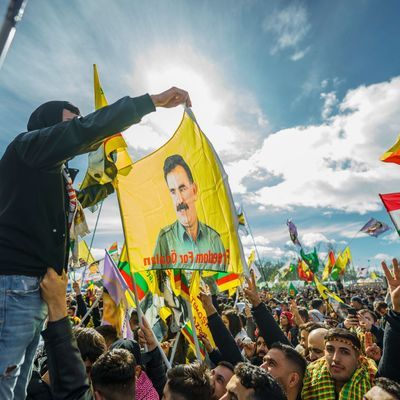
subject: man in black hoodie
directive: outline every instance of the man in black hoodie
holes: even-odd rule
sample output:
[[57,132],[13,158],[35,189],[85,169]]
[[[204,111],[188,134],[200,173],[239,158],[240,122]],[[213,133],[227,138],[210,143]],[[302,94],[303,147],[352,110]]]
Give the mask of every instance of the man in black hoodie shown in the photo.
[[171,108],[183,103],[190,107],[190,99],[187,92],[176,87],[156,95],[144,95],[136,98],[126,97],[85,117],[80,117],[79,109],[68,102],[54,101],[43,104],[31,116],[28,123],[28,132],[21,133],[9,144],[0,162],[0,398],[5,400],[12,399],[24,399],[40,332],[47,314],[47,307],[40,297],[39,282],[50,266],[60,274],[67,268],[70,231],[78,207],[65,164],[71,158],[97,149],[104,139],[117,133],[140,121],[142,117],[160,107]]

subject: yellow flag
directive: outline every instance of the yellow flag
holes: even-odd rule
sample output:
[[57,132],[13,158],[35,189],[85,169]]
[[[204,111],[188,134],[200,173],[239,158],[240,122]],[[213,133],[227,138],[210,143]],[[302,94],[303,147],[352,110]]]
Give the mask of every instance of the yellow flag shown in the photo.
[[127,176],[117,175],[116,186],[130,262],[136,270],[159,269],[174,269],[227,271],[241,274],[243,270],[243,252],[238,239],[234,205],[224,170],[212,146],[191,116],[186,111],[177,130],[171,139],[158,150],[133,164],[131,172]]
[[372,271],[370,275],[370,278],[374,280],[378,279],[378,277],[375,271]]
[[[83,189],[94,184],[105,184],[111,182],[116,173],[121,174],[128,174],[133,163],[127,151],[127,145],[120,132],[104,140],[102,145],[95,151],[89,154],[89,165],[83,182],[80,189]],[[96,65],[94,65],[94,89],[95,109],[97,110],[108,105],[108,103],[103,90],[101,86]]]
[[342,274],[345,270],[349,262],[351,262],[352,258],[351,251],[350,253],[350,248],[347,246],[339,255],[336,260],[336,265],[339,269]]
[[81,266],[83,266],[86,264],[90,265],[91,264],[95,261],[89,250],[89,249],[85,240],[81,240],[78,244],[78,248],[79,260]]
[[335,301],[343,303],[343,300],[337,295],[333,292],[331,291],[324,285],[320,282],[316,275],[314,275],[314,281],[316,285],[316,287],[322,298],[323,299],[325,300],[329,297],[335,300]]
[[381,156],[380,160],[386,162],[390,162],[398,164],[400,164],[400,136],[399,136],[395,144]]

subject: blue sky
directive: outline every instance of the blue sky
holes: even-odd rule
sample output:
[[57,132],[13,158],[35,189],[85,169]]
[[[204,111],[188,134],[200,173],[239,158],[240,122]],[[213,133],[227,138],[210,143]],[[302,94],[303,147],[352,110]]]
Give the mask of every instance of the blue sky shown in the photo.
[[[371,216],[392,225],[379,200],[378,193],[399,192],[400,166],[380,163],[378,156],[395,142],[400,130],[400,101],[399,2],[395,0],[321,1],[316,2],[268,0],[216,1],[141,1],[71,0],[67,2],[37,0],[29,2],[6,60],[0,73],[0,155],[14,135],[24,130],[30,113],[42,102],[52,99],[69,100],[80,107],[83,114],[93,111],[92,64],[98,64],[101,81],[110,103],[125,95],[135,96],[147,92],[154,93],[175,85],[189,90],[199,124],[215,146],[229,175],[235,201],[243,203],[261,254],[266,257],[277,259],[293,256],[285,222],[291,217],[298,226],[300,238],[310,249],[316,244],[323,258],[329,245],[341,250]],[[181,119],[182,109],[157,112],[145,118],[141,125],[129,129],[125,135],[134,159],[138,159],[168,140]],[[355,266],[379,265],[380,260],[398,255],[399,238],[393,232],[377,239],[359,235],[351,243]],[[122,238],[115,195],[106,201],[94,247],[99,250]],[[86,164],[86,156],[72,162],[84,172]],[[4,15],[9,0],[0,0],[0,17]],[[245,237],[243,241],[247,253],[250,247],[250,239]],[[89,222],[94,225],[95,215],[89,215]]]

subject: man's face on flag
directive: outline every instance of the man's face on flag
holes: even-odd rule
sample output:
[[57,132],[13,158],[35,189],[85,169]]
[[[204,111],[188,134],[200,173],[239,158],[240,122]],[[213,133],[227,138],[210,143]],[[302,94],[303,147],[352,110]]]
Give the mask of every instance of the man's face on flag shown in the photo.
[[195,203],[197,199],[197,187],[195,183],[190,182],[189,178],[185,170],[182,166],[178,165],[166,175],[167,183],[179,222],[186,228],[192,227],[197,222],[197,213]]

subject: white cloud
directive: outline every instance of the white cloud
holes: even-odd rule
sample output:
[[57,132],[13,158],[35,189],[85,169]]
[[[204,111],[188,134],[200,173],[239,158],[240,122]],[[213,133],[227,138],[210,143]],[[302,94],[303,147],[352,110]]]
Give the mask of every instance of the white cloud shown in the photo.
[[394,231],[388,235],[384,236],[383,239],[384,240],[390,243],[398,243],[399,241],[399,233],[398,235],[397,231]]
[[332,113],[333,112],[335,107],[338,103],[338,100],[334,91],[326,93],[321,93],[321,97],[324,101],[324,102],[321,115],[323,119],[327,119]]
[[[263,236],[259,235],[254,237],[254,241],[257,246],[265,246],[269,244],[270,244],[270,240]],[[241,237],[241,241],[244,247],[245,246],[252,247],[253,245],[253,240],[251,236],[252,235],[249,235]]]
[[310,25],[308,21],[307,10],[299,4],[292,4],[285,8],[275,12],[270,16],[266,17],[263,23],[263,27],[264,31],[272,33],[275,39],[275,42],[271,50],[271,54],[275,54],[280,51],[288,49],[295,49],[295,53],[290,57],[294,61],[300,60],[308,52],[309,48],[302,50],[298,50],[298,47],[310,30]]
[[303,235],[301,239],[301,243],[306,246],[309,247],[313,247],[319,245],[317,244],[326,243],[335,243],[335,241],[329,239],[324,235],[321,233],[317,233],[311,232]]
[[305,57],[305,56],[308,52],[310,49],[310,47],[307,47],[306,49],[298,51],[297,51],[289,58],[293,61],[297,61],[300,60]]
[[362,86],[348,92],[343,100],[338,106],[339,112],[321,125],[299,126],[279,131],[267,137],[262,146],[250,159],[228,164],[226,168],[230,175],[230,182],[234,192],[247,193],[242,181],[244,177],[261,168],[276,176],[282,177],[282,181],[273,186],[266,186],[247,195],[247,201],[255,205],[285,209],[298,206],[363,213],[380,210],[382,206],[377,193],[393,192],[393,185],[398,179],[398,166],[379,162],[379,156],[395,142],[400,123],[400,115],[397,110],[400,99],[400,76],[389,81],[367,86]]

